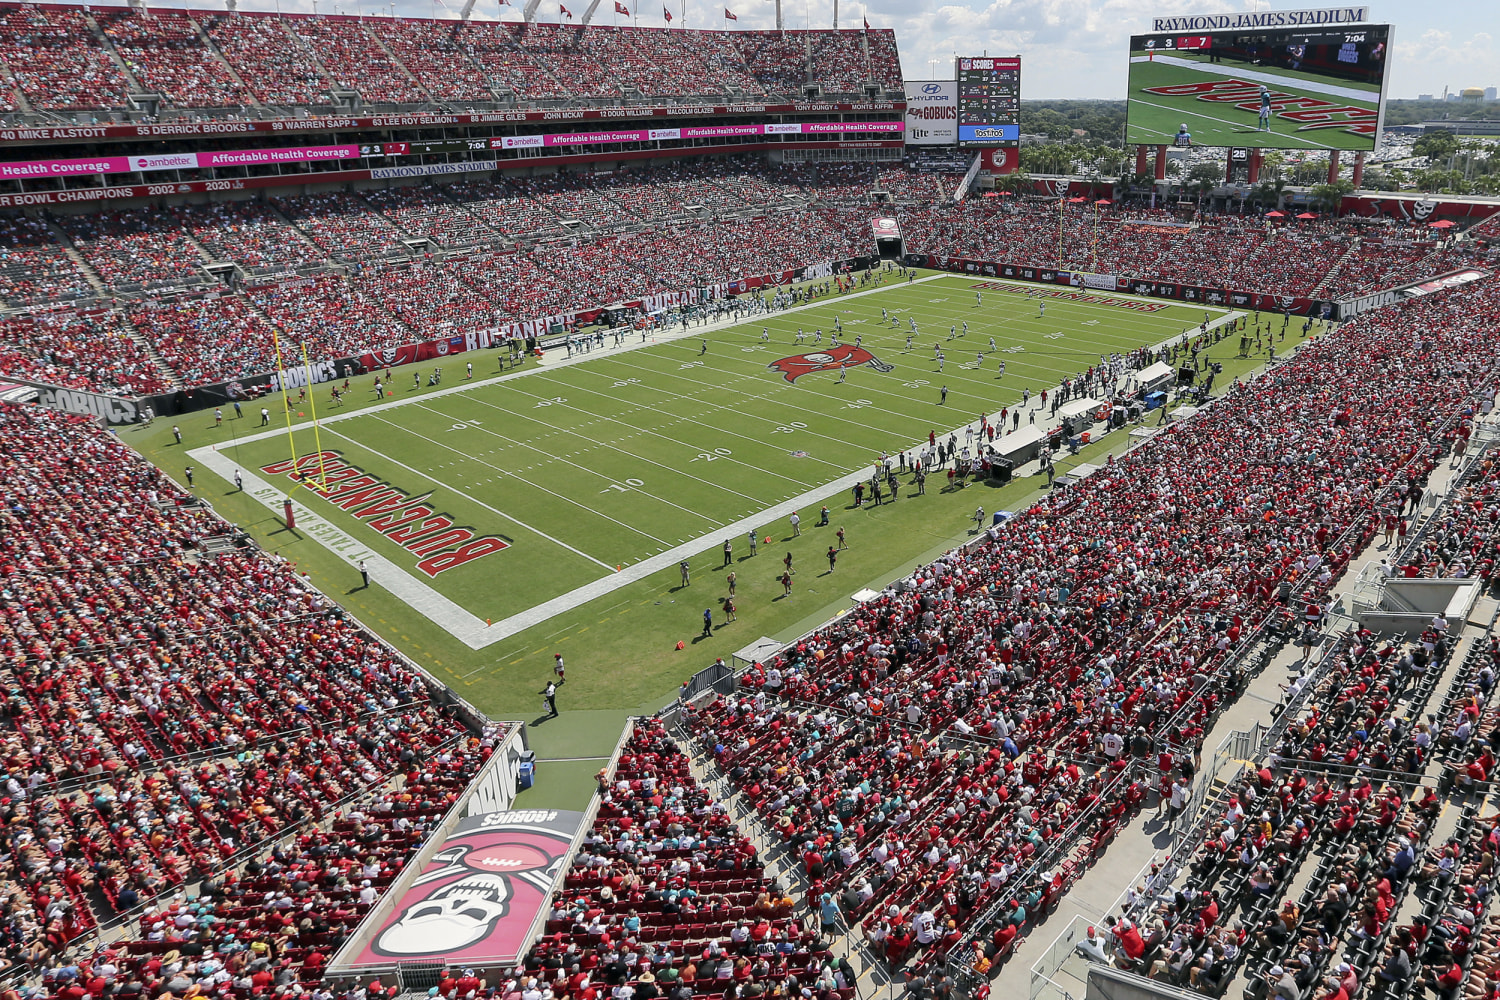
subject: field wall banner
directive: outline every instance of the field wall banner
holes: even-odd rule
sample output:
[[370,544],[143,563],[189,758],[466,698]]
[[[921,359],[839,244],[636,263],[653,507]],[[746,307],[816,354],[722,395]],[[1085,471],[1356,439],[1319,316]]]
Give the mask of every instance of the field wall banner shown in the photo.
[[81,416],[96,418],[112,426],[132,424],[139,421],[142,402],[138,400],[103,394],[78,389],[64,388],[20,378],[13,378],[13,381],[34,387],[37,393],[32,402],[43,407]]
[[361,370],[356,358],[340,358],[289,367],[282,373],[273,371],[244,375],[237,379],[178,390],[149,397],[146,401],[159,417],[242,403],[249,403],[283,388],[296,389],[354,377]]
[[1116,275],[1110,276],[1052,268],[924,254],[907,254],[907,266],[925,267],[949,272],[1107,291],[1112,289],[1117,292],[1145,297],[1236,309],[1319,316],[1332,315],[1334,307],[1331,302],[1303,297],[1285,296]]
[[906,141],[907,145],[932,146],[955,146],[957,141],[957,82],[953,80],[936,81],[906,81]]
[[385,966],[394,961],[432,961],[455,967],[507,965],[517,960],[529,945],[533,928],[544,915],[553,890],[564,873],[585,814],[577,811],[517,810],[471,815],[459,822],[352,963],[354,967]]

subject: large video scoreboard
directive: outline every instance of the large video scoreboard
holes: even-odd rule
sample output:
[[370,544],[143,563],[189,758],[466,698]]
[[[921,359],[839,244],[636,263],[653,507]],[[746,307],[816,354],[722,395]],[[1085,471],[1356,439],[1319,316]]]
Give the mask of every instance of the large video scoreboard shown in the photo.
[[957,137],[959,147],[1001,147],[1019,145],[1020,61],[1018,57],[963,57],[958,59],[956,67],[957,91]]
[[1392,33],[1389,24],[1328,27],[1163,33],[1131,37],[1126,140],[1127,144],[1370,151],[1376,148],[1383,122]]

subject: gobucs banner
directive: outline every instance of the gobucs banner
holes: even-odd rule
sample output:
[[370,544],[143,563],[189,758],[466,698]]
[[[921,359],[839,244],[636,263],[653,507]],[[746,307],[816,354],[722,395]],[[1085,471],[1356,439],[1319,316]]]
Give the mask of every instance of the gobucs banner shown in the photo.
[[398,902],[384,913],[383,921],[353,962],[353,968],[390,964],[394,961],[437,961],[451,966],[508,964],[516,961],[529,944],[534,926],[545,916],[545,908],[568,863],[584,814],[576,811],[518,810],[472,815],[460,821],[411,882]]

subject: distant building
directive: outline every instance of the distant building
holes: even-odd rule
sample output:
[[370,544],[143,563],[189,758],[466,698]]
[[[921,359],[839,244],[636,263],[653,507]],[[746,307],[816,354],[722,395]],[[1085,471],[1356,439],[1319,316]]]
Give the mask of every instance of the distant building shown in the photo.
[[1461,99],[1468,101],[1478,101],[1483,99],[1484,95],[1484,89],[1476,87],[1464,88],[1460,93]]
[[1439,131],[1446,131],[1457,135],[1478,136],[1500,136],[1500,119],[1445,119],[1440,121],[1428,121],[1421,123],[1421,130],[1424,134]]
[[1496,100],[1500,93],[1497,93],[1497,88],[1493,86],[1484,88],[1484,96],[1485,100],[1490,101]]
[[1417,99],[1420,101],[1430,101],[1434,100],[1434,95],[1430,94],[1419,94]]

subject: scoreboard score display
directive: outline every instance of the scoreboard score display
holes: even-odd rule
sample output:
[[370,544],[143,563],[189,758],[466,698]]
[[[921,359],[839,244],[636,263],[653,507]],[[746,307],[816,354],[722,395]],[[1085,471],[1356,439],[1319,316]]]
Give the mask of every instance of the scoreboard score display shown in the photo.
[[964,57],[957,60],[957,137],[959,147],[1001,147],[1019,145],[1019,129],[1020,57]]

